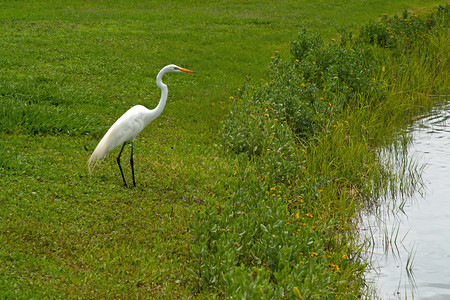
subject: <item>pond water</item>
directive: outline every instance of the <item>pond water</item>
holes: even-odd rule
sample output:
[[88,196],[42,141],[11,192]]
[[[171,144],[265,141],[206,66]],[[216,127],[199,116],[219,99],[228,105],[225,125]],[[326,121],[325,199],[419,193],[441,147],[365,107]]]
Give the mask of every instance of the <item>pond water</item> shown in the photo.
[[365,216],[363,223],[364,234],[371,242],[368,252],[374,268],[366,274],[367,283],[373,287],[374,291],[371,299],[450,299],[450,103],[445,106],[435,109],[432,113],[417,120],[408,130],[411,135],[412,141],[407,148],[406,160],[412,165],[416,164],[421,174],[421,181],[424,188],[419,188],[405,199],[398,201],[388,201],[378,211],[375,215]]

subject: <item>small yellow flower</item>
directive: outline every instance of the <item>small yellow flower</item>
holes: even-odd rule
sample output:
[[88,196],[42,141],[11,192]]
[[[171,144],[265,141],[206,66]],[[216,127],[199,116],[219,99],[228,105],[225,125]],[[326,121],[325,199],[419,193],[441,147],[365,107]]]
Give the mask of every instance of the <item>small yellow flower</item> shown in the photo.
[[382,67],[382,72],[385,72],[385,66]]
[[299,217],[299,213],[296,213],[295,215],[295,219],[299,219],[300,215]]
[[315,252],[312,252],[310,253],[311,257],[316,257],[319,255]]
[[247,213],[243,211],[241,212],[243,215],[247,215]]
[[276,188],[275,187],[271,187],[270,190],[275,190]]
[[310,213],[308,213],[305,215],[311,218],[313,218],[313,215]]
[[344,259],[349,260],[349,256],[344,254],[342,257]]
[[234,97],[232,96],[230,96],[229,99],[234,99]]
[[338,273],[340,272],[340,269],[338,265],[334,264],[329,264],[330,269],[331,268],[333,272]]
[[303,152],[306,153],[307,153],[307,150],[306,149],[302,149]]

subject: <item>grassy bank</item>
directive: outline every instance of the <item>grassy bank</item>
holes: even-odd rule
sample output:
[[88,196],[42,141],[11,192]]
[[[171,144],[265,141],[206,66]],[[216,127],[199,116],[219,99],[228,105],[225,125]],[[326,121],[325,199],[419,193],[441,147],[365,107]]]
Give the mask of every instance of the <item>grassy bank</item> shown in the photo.
[[357,298],[367,295],[363,288],[365,263],[361,255],[361,246],[356,242],[355,217],[361,210],[377,205],[378,197],[387,187],[401,188],[405,174],[397,174],[378,157],[378,148],[397,142],[399,130],[410,123],[414,118],[445,99],[434,95],[446,95],[449,84],[448,39],[449,6],[439,8],[433,15],[419,16],[405,12],[401,17],[384,16],[359,28],[357,34],[344,30],[338,38],[326,43],[319,34],[302,30],[291,46],[292,58],[288,61],[274,54],[269,78],[261,83],[245,85],[237,97],[231,99],[235,104],[222,130],[223,151],[237,160],[239,167],[227,197],[211,197],[197,215],[196,239],[201,242],[194,247],[200,286],[212,290],[218,294],[240,298],[294,299]]
[[[345,130],[354,130],[353,137],[366,125],[357,114],[327,125],[336,134],[298,144],[288,127],[271,115],[267,122],[287,138],[277,146],[303,163],[297,166],[281,161],[277,157],[277,149],[268,150],[273,160],[267,164],[257,163],[262,153],[249,159],[248,153],[231,156],[232,149],[220,146],[225,139],[221,134],[222,122],[236,101],[242,100],[237,91],[249,73],[251,78],[246,91],[251,92],[250,86],[269,83],[270,72],[267,67],[275,60],[290,60],[290,41],[294,40],[302,26],[331,40],[341,26],[354,26],[385,13],[390,14],[414,7],[431,7],[436,1],[359,2],[337,1],[332,3],[287,1],[275,5],[271,2],[235,2],[227,4],[180,2],[74,2],[56,1],[0,2],[0,136],[0,245],[0,296],[5,297],[139,297],[168,298],[201,296],[235,292],[237,279],[249,284],[248,268],[267,268],[271,262],[245,256],[243,268],[220,269],[235,272],[214,281],[214,266],[197,269],[204,236],[197,235],[198,226],[213,224],[213,217],[233,213],[261,215],[270,209],[273,221],[282,220],[282,227],[259,222],[258,228],[276,241],[281,237],[292,238],[283,228],[286,223],[296,229],[302,220],[304,235],[294,236],[303,260],[306,267],[297,273],[308,274],[310,284],[287,291],[302,294],[351,292],[359,283],[357,275],[362,269],[350,252],[354,249],[346,234],[351,228],[352,209],[343,209],[348,205],[342,194],[357,195],[359,187],[340,173],[334,152],[321,150],[322,144],[348,156],[351,152],[330,145],[352,144]],[[154,85],[154,79],[159,69],[170,62],[198,71],[200,76],[169,75],[165,80],[169,87],[169,100],[164,113],[139,136],[135,146],[137,188],[130,190],[124,189],[114,159],[120,149],[114,152],[92,177],[88,175],[86,163],[90,154],[108,127],[129,107],[138,103],[151,107],[156,105],[160,92]],[[419,90],[423,85],[421,80],[409,81],[420,72],[416,68],[397,90],[392,85],[392,93],[407,98],[408,82],[416,82]],[[236,221],[217,225],[210,234],[226,230],[231,234],[251,225]],[[326,284],[340,278],[349,279],[351,285],[328,288]],[[246,186],[254,186],[266,203],[262,207]],[[385,72],[376,79],[393,77],[396,71],[386,64]],[[328,270],[326,276],[320,276],[319,290],[313,285],[319,270]],[[384,139],[382,134],[367,139],[371,147]],[[269,272],[255,277],[266,283],[274,278]],[[372,116],[382,127],[384,113]],[[243,237],[242,242],[254,244],[250,234]],[[302,180],[319,173],[323,174],[315,180]],[[415,98],[424,108],[426,97]],[[348,175],[359,165],[348,165]],[[405,105],[411,115],[420,112]],[[290,275],[278,271],[277,278]],[[225,248],[238,249],[234,242]],[[424,65],[429,66],[426,56],[422,56]],[[443,77],[430,75],[428,81]],[[314,203],[330,203],[328,208]],[[240,198],[252,200],[242,204]],[[403,118],[398,110],[397,121]],[[261,146],[257,151],[268,152]],[[330,237],[324,239],[323,230]]]

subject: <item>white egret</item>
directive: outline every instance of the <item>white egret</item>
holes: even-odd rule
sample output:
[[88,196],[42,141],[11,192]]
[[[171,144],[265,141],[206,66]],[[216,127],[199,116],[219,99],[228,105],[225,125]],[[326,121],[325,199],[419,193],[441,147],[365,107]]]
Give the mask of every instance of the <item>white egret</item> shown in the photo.
[[161,89],[161,97],[159,103],[155,109],[150,110],[141,105],[134,106],[122,115],[109,129],[101,140],[92,154],[88,162],[89,172],[91,173],[97,162],[105,157],[111,150],[120,145],[122,145],[120,152],[116,160],[117,160],[125,187],[128,187],[124,175],[120,162],[120,158],[123,150],[127,142],[131,141],[131,156],[130,160],[133,182],[133,186],[135,186],[134,166],[133,157],[133,146],[135,137],[151,122],[161,114],[165,106],[168,94],[168,87],[162,82],[162,78],[166,73],[173,72],[184,72],[197,74],[196,72],[170,64],[161,69],[157,76],[156,81],[157,86]]

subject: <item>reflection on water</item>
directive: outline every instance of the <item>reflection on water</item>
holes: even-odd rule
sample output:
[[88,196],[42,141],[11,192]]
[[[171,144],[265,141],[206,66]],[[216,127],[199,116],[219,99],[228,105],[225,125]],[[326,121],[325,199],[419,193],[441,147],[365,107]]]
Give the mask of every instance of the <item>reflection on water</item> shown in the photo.
[[425,188],[422,192],[416,192],[404,202],[396,200],[397,209],[388,209],[390,213],[381,213],[367,217],[363,226],[366,230],[365,236],[372,241],[371,246],[368,250],[374,254],[370,257],[374,262],[374,269],[367,274],[367,282],[374,285],[377,299],[450,299],[450,103],[448,105],[435,110],[429,115],[417,120],[409,130],[412,136],[412,142],[408,147],[407,155],[409,161],[414,161],[423,164],[422,177]]

